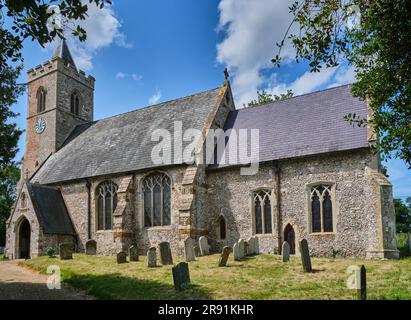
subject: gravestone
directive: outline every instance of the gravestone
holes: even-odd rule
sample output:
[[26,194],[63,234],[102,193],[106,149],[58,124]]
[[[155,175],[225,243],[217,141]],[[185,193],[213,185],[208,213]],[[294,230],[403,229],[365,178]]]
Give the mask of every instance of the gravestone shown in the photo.
[[157,258],[156,247],[150,247],[147,253],[147,263],[148,267],[156,267],[157,265]]
[[174,286],[177,291],[180,291],[188,288],[190,284],[190,282],[189,267],[187,262],[181,262],[172,268],[172,272],[173,276]]
[[73,244],[69,243],[63,243],[59,245],[59,249],[60,259],[63,260],[68,260],[73,259]]
[[187,238],[184,242],[185,254],[186,262],[196,261],[195,260],[195,254],[191,238]]
[[231,248],[229,246],[225,246],[222,251],[222,253],[219,260],[218,266],[221,267],[225,267],[227,264],[228,259],[230,254]]
[[245,256],[245,241],[242,239],[240,239],[238,243],[239,257],[239,259],[243,259]]
[[162,242],[159,244],[160,256],[160,260],[163,266],[164,265],[172,265],[173,263],[172,255],[170,245],[168,242]]
[[130,262],[140,261],[139,260],[138,248],[135,246],[133,245],[129,247],[129,258]]
[[250,250],[251,251],[250,245],[248,241],[244,241],[244,252],[245,256],[250,256],[251,254]]
[[201,252],[199,246],[194,246],[194,249],[195,257],[199,257],[201,256]]
[[122,264],[127,262],[127,256],[126,252],[122,251],[118,253],[116,257],[117,258],[117,262],[118,264]]
[[290,257],[290,247],[287,241],[284,241],[282,247],[282,261],[284,262],[288,262]]
[[205,236],[201,236],[199,239],[199,245],[200,251],[202,256],[209,255],[209,247],[207,239]]
[[95,240],[91,239],[86,242],[86,255],[96,255],[97,249],[97,242]]
[[257,238],[253,237],[250,237],[252,238],[249,238],[247,242],[248,242],[248,250],[247,255],[255,255],[256,253],[255,246],[256,242],[255,239]]
[[312,268],[310,256],[309,251],[308,243],[306,239],[302,239],[300,242],[300,251],[302,262],[304,272],[312,272]]
[[254,254],[258,255],[260,253],[259,246],[259,238],[256,236],[254,236]]
[[362,265],[360,269],[360,276],[359,278],[360,282],[358,286],[357,293],[357,299],[360,300],[367,300],[366,280],[366,270],[364,265]]
[[233,247],[233,253],[234,261],[238,261],[240,260],[239,255],[239,248],[238,243],[235,243]]

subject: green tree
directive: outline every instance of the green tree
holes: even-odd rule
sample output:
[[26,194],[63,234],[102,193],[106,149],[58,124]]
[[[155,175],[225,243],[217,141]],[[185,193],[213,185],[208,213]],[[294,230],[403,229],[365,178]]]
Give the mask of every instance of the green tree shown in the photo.
[[13,205],[16,199],[16,186],[18,181],[20,177],[20,170],[15,166],[9,166],[0,170],[0,246],[4,246],[5,242],[6,228],[6,222],[10,214]]
[[397,233],[411,233],[411,197],[408,197],[405,202],[401,199],[394,199],[395,210],[396,216],[396,223]]
[[411,169],[411,6],[410,0],[298,0],[289,8],[294,17],[282,41],[278,44],[279,52],[271,62],[280,67],[281,57],[281,50],[286,41],[290,40],[296,51],[296,59],[308,61],[312,72],[318,72],[323,67],[333,67],[346,63],[355,67],[357,79],[352,88],[353,94],[362,99],[368,99],[372,115],[370,120],[364,119],[355,114],[348,114],[345,119],[362,127],[369,122],[375,129],[378,136],[376,147],[385,159],[393,156],[402,159]]
[[287,92],[279,95],[271,94],[267,93],[264,89],[263,91],[257,91],[258,96],[256,100],[252,100],[244,107],[252,107],[269,103],[273,102],[287,99],[293,97],[293,91],[291,90],[287,90]]

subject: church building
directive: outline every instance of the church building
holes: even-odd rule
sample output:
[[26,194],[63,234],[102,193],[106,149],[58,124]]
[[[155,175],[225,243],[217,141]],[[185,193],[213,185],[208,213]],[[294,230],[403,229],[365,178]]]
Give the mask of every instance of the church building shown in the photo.
[[[198,241],[200,236],[206,236],[213,252],[219,252],[223,247],[255,235],[258,239],[260,252],[280,253],[283,241],[290,242],[291,253],[299,254],[298,242],[306,238],[312,255],[366,258],[398,258],[394,209],[391,184],[381,172],[379,158],[370,149],[376,138],[371,127],[357,127],[344,120],[345,114],[354,113],[362,117],[368,117],[367,103],[352,96],[350,86],[346,85],[249,108],[236,108],[228,78],[220,87],[97,121],[93,120],[95,79],[77,68],[66,43],[62,41],[51,60],[28,71],[28,104],[25,152],[16,201],[7,224],[6,254],[11,260],[45,255],[49,247],[57,251],[60,243],[71,243],[77,252],[84,252],[86,243],[91,240],[96,241],[98,255],[114,255],[136,244],[141,254],[164,241],[168,241],[174,254],[183,256],[185,240]],[[153,162],[153,152],[160,141],[153,138],[158,130],[175,131],[178,123],[182,133],[195,129],[204,135],[194,143],[196,156],[204,151],[207,143],[204,137],[208,131],[220,129],[224,132],[258,131],[258,149],[250,148],[258,160],[256,172],[242,175],[243,164],[218,158],[212,163],[196,160],[189,163],[174,154],[171,163]],[[178,149],[178,135],[173,135],[169,147],[175,153],[182,153]],[[237,141],[230,135],[222,147],[227,149]]]

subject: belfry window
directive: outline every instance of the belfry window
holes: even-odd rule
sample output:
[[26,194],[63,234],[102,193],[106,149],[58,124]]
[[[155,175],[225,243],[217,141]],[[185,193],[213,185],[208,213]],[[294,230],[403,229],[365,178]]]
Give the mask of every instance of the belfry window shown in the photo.
[[262,190],[253,193],[254,225],[254,230],[255,234],[267,234],[272,233],[272,210],[271,199],[272,195],[270,190]]
[[117,194],[118,186],[114,183],[110,181],[107,181],[102,183],[98,186],[96,191],[97,211],[97,230],[112,230],[112,216],[116,208],[117,204]]
[[333,232],[333,210],[332,199],[331,186],[327,185],[319,185],[311,187],[310,201],[311,213],[311,231],[314,233],[329,232]]
[[44,88],[42,87],[40,87],[37,92],[36,96],[37,102],[37,113],[42,112],[46,110],[46,92]]
[[148,227],[171,225],[171,180],[167,175],[160,173],[158,174],[153,174],[145,178],[142,185],[144,209],[144,226]]
[[79,115],[80,113],[80,101],[81,103],[80,95],[76,91],[72,93],[70,99],[70,111],[72,114]]

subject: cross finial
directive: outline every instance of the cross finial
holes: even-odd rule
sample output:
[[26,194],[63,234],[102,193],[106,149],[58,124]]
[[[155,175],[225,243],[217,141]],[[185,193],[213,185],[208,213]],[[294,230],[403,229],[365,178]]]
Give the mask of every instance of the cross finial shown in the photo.
[[229,76],[229,73],[227,68],[225,68],[224,71],[225,80],[228,80]]

